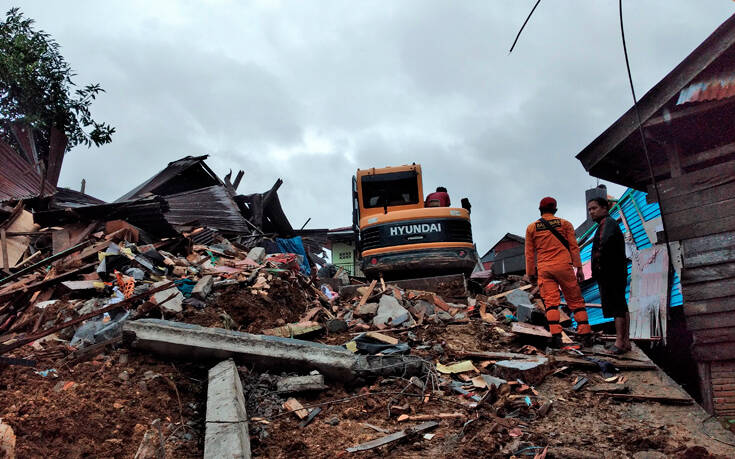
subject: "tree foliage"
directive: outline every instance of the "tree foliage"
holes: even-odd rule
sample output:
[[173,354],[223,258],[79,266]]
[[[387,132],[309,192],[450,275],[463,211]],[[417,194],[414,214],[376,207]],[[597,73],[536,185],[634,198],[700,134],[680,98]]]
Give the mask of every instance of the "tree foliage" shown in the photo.
[[72,79],[75,75],[61,54],[59,45],[47,32],[33,30],[34,21],[23,16],[18,8],[12,8],[7,13],[4,21],[0,23],[0,139],[15,144],[10,126],[18,122],[30,124],[36,134],[37,147],[42,154],[48,151],[50,131],[54,127],[64,132],[68,139],[67,152],[76,145],[99,146],[110,142],[115,129],[108,124],[95,121],[91,116],[90,107],[96,96],[104,91],[99,84],[90,84],[78,89]]

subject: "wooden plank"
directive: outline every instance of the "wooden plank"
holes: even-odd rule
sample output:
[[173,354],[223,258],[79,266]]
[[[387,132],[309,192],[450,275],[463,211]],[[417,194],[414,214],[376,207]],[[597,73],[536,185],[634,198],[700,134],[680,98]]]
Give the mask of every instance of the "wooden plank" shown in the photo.
[[669,214],[718,202],[732,198],[735,194],[735,181],[729,183],[721,184],[714,187],[669,199],[662,198],[663,203],[662,208],[664,214]]
[[7,272],[9,268],[8,253],[8,247],[7,242],[6,231],[3,227],[0,231],[0,238],[2,246],[1,245],[2,255],[2,269]]
[[700,252],[707,252],[717,250],[724,248],[735,247],[735,231],[731,231],[689,239],[682,241],[682,254],[684,257],[693,256]]
[[735,343],[735,327],[725,327],[721,328],[696,330],[693,331],[694,343],[697,344],[708,344],[724,342],[730,342]]
[[667,226],[678,226],[689,225],[711,219],[716,217],[719,218],[735,215],[735,198],[729,195],[729,199],[676,212],[664,214],[664,218]]
[[688,330],[695,330],[719,328],[731,327],[735,327],[735,315],[731,312],[707,314],[686,317],[686,322]]
[[[713,362],[711,366],[714,370],[720,369],[733,370],[731,371],[735,372],[735,361],[719,361],[717,362]],[[735,373],[733,373],[733,377],[735,377]]]
[[713,405],[713,393],[710,370],[710,363],[706,362],[697,362],[700,387],[700,392],[702,400],[702,406],[708,413],[712,414],[714,410]]
[[702,282],[714,281],[720,279],[735,278],[735,249],[728,249],[732,253],[729,255],[731,262],[708,266],[701,266],[693,268],[686,268],[682,270],[681,282],[684,286]]
[[283,408],[288,411],[292,411],[298,418],[302,420],[308,416],[309,412],[308,410],[304,408],[302,404],[295,398],[292,397],[288,399],[283,404]]
[[705,190],[725,184],[731,183],[735,181],[735,161],[730,161],[725,163],[720,164],[688,173],[679,177],[669,179],[658,182],[659,193],[664,207],[666,202],[674,198]]
[[720,299],[715,299],[696,302],[685,302],[683,305],[685,316],[691,316],[705,314],[711,314],[725,312],[735,312],[735,300],[732,298],[718,298]]
[[704,216],[702,220],[696,223],[687,225],[676,225],[670,226],[667,219],[667,231],[670,241],[683,240],[703,236],[732,231],[735,227],[735,216],[729,216],[721,218],[713,218],[710,216]]
[[18,289],[9,289],[0,293],[0,299],[4,299],[21,291],[27,293],[31,293],[44,288],[48,286],[57,284],[81,273],[97,266],[97,262],[87,264],[77,269],[66,272],[57,276],[24,286]]
[[547,338],[551,338],[552,334],[543,327],[535,325],[525,323],[517,322],[513,322],[511,328],[511,332],[519,334],[530,335],[542,337]]
[[729,297],[735,296],[735,282],[731,279],[722,279],[720,280],[705,282],[684,286],[682,286],[682,293],[685,301],[698,301],[716,298]]
[[735,261],[735,247],[725,247],[710,251],[700,252],[683,256],[683,268],[694,268],[731,262]]
[[376,331],[371,331],[366,333],[366,336],[383,343],[391,345],[397,345],[399,342],[399,340],[395,338]]
[[[114,304],[109,305],[95,311],[80,316],[73,319],[37,333],[23,338],[8,345],[0,346],[0,355],[44,337],[56,332],[60,330],[113,310],[118,308],[122,308],[126,307],[132,303],[140,300],[160,291],[170,289],[176,285],[172,282],[167,283],[126,299]],[[174,297],[173,295],[165,301]]]
[[366,304],[366,303],[368,299],[372,293],[377,283],[377,279],[374,279],[370,284],[368,288],[365,292],[361,298],[359,303],[358,308]]
[[716,344],[705,344],[701,345],[697,344],[693,345],[692,350],[692,355],[695,360],[702,362],[706,362],[718,360],[726,360],[735,359],[735,343],[720,343]]

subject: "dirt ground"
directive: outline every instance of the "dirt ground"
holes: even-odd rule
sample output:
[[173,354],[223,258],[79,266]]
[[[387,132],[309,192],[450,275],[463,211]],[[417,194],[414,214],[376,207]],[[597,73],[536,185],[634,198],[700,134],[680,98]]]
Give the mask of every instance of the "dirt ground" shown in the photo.
[[[144,435],[155,419],[160,419],[168,457],[185,458],[201,457],[203,450],[203,437],[206,394],[206,367],[163,362],[148,356],[117,350],[74,365],[56,366],[53,359],[40,359],[36,369],[18,366],[0,367],[0,419],[13,427],[16,437],[16,454],[18,458],[133,458]],[[36,371],[51,370],[45,377]]]
[[[250,422],[251,445],[254,457],[280,458],[385,457],[533,457],[548,448],[546,458],[623,458],[651,450],[672,458],[735,458],[735,449],[707,436],[733,441],[731,437],[697,405],[673,406],[650,402],[618,402],[588,390],[589,386],[604,382],[599,372],[573,369],[558,375],[548,375],[535,388],[514,381],[491,391],[469,388],[470,394],[460,394],[438,381],[463,380],[463,374],[448,376],[433,372],[420,380],[428,389],[423,390],[405,378],[383,378],[351,384],[329,381],[327,391],[293,395],[306,407],[323,409],[308,426],[299,428],[300,419],[281,406],[288,396],[274,391],[279,377],[290,372],[256,373],[245,364],[239,365]],[[38,359],[36,368],[12,366],[0,368],[0,419],[13,427],[17,438],[17,457],[80,458],[85,457],[132,458],[155,419],[159,419],[168,458],[202,457],[206,400],[207,369],[218,362],[172,362],[110,346],[88,360],[74,361],[65,341],[56,341],[51,336],[40,347],[21,347],[12,356]],[[204,310],[185,306],[183,313],[168,319],[258,333],[264,329],[299,320],[315,301],[301,287],[274,277],[266,294],[242,287],[229,287],[213,296]],[[463,360],[463,352],[482,351],[523,352],[530,343],[544,350],[541,342],[513,336],[507,323],[488,324],[474,317],[466,324],[423,324],[409,329],[383,332],[411,346],[411,354],[425,359],[430,367]],[[418,420],[398,421],[399,416],[434,415],[438,413],[455,414],[460,418],[439,420],[438,427],[368,451],[347,453],[345,449],[424,422]],[[622,371],[635,394],[688,396],[661,371]],[[314,337],[322,343],[341,345],[355,337],[355,331]],[[576,393],[571,389],[578,377],[588,377],[589,384]],[[482,373],[488,373],[490,361],[480,359],[473,362]],[[64,308],[60,306],[45,313],[59,321]],[[649,361],[639,349],[630,358]]]
[[[418,389],[412,387],[406,392],[417,396],[404,396],[408,381],[398,378],[381,380],[365,387],[332,387],[323,393],[297,396],[305,407],[320,406],[322,410],[312,423],[302,429],[293,413],[268,414],[250,406],[249,416],[267,419],[269,423],[252,422],[251,433],[254,456],[273,458],[309,457],[318,458],[350,456],[361,457],[532,457],[548,446],[547,458],[625,458],[639,452],[654,451],[669,457],[683,458],[694,457],[720,458],[735,457],[735,448],[717,442],[706,435],[705,430],[719,438],[729,438],[727,433],[715,422],[702,423],[709,417],[698,405],[674,406],[648,402],[619,402],[583,389],[574,393],[572,386],[577,377],[588,377],[591,385],[604,382],[598,372],[572,370],[562,376],[549,376],[535,388],[539,396],[526,392],[534,402],[530,408],[495,404],[474,409],[469,398],[445,390],[423,403]],[[443,328],[432,327],[417,331],[419,341],[426,340],[440,344],[444,350],[437,358],[452,358],[458,351],[499,349],[517,351],[521,343],[509,346],[484,340],[493,336],[486,324],[473,323]],[[403,414],[464,413],[466,418],[441,420],[430,439],[419,436],[362,452],[346,453],[346,448],[387,435],[368,426],[376,426],[390,433],[412,426],[418,422],[398,422],[397,416]],[[659,371],[622,371],[635,392],[656,395],[687,396]],[[553,406],[545,416],[538,415],[538,407],[550,400]],[[323,340],[334,343],[346,340],[347,336],[330,336]],[[645,355],[638,350],[631,358],[646,359]],[[398,409],[388,410],[389,405],[398,405]],[[279,402],[271,400],[271,407]]]

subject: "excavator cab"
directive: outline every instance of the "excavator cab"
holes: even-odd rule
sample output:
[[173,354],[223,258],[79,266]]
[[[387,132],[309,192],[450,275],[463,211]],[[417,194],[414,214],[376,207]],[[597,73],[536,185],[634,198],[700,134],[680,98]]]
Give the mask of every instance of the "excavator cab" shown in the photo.
[[478,261],[472,239],[469,210],[462,208],[424,206],[421,165],[413,164],[401,166],[358,170],[353,179],[353,222],[358,239],[357,245],[362,261],[362,270],[368,278],[375,278],[381,275],[387,280],[400,279],[459,273],[470,274]]

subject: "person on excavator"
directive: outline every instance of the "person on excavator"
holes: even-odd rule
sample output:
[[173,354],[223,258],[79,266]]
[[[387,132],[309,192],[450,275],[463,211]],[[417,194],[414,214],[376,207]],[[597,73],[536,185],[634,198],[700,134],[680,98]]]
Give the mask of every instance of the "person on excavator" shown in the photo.
[[426,198],[425,203],[425,207],[448,207],[452,204],[446,188],[441,186],[436,188],[436,192],[430,193]]
[[525,238],[526,279],[534,283],[538,280],[539,290],[545,306],[549,330],[552,334],[551,347],[560,348],[562,344],[559,306],[561,302],[560,287],[577,323],[577,332],[581,337],[584,345],[590,345],[591,330],[579,283],[584,280],[579,249],[572,224],[565,220],[555,216],[557,209],[557,201],[551,197],[545,197],[540,202],[539,209],[542,217],[528,225]]

